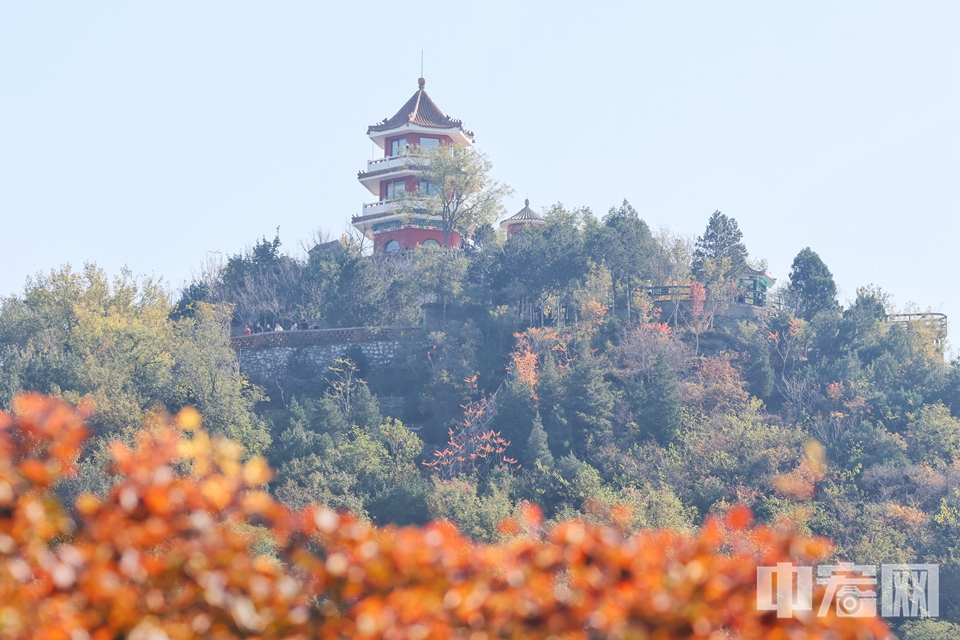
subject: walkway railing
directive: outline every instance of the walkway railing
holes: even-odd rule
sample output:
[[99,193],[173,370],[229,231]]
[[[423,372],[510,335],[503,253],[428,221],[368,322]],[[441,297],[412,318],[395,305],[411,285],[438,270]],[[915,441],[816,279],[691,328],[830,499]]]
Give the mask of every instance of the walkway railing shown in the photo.
[[249,350],[279,347],[301,347],[315,345],[322,345],[416,338],[422,334],[422,327],[355,327],[347,328],[279,331],[232,337],[229,345],[235,350]]
[[889,322],[903,322],[907,323],[914,322],[923,322],[928,324],[937,330],[937,341],[946,339],[948,327],[948,320],[946,314],[934,312],[921,312],[919,313],[911,313],[889,314],[887,318]]

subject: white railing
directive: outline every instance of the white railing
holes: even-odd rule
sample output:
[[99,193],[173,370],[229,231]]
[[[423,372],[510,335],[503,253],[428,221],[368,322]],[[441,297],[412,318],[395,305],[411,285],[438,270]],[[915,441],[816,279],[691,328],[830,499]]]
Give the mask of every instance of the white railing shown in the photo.
[[403,155],[401,156],[391,156],[368,161],[367,162],[367,172],[385,170],[383,169],[402,168],[410,157],[409,155]]
[[363,203],[361,216],[368,216],[386,213],[397,208],[399,204],[395,201],[384,200],[384,201],[369,203]]
[[367,161],[367,166],[366,173],[391,169],[403,169],[409,159],[418,157],[418,154],[411,154],[413,153],[396,156],[390,156]]

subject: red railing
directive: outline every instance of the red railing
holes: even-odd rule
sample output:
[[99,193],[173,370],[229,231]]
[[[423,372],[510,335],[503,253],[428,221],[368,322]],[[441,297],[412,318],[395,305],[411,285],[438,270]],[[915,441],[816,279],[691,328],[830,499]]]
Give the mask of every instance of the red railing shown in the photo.
[[418,337],[422,332],[421,327],[354,327],[350,328],[340,328],[270,332],[232,337],[229,344],[235,350],[248,350],[278,347],[301,347],[305,346],[406,339]]

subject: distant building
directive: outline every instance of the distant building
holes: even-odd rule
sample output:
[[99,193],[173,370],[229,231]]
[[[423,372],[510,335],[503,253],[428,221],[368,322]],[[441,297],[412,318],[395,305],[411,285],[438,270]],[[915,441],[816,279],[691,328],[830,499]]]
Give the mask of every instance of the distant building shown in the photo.
[[747,269],[738,282],[738,290],[737,303],[760,307],[764,307],[768,306],[767,292],[776,283],[775,279],[770,277],[764,272]]
[[[426,186],[420,185],[412,170],[406,166],[406,156],[418,148],[425,149],[442,144],[454,143],[469,146],[474,143],[474,134],[464,128],[462,122],[445,115],[426,92],[424,77],[418,80],[419,88],[394,116],[369,127],[366,135],[383,151],[383,156],[367,163],[366,171],[358,171],[358,180],[378,201],[363,205],[362,214],[352,218],[353,226],[374,242],[374,253],[386,253],[413,249],[434,244],[442,246],[443,234],[439,217],[399,212],[396,201],[401,194],[418,191]],[[455,247],[463,241],[458,231],[451,231],[448,244]]]
[[529,226],[534,227],[545,224],[544,218],[530,208],[530,202],[528,198],[525,202],[525,207],[520,211],[514,215],[500,223],[500,228],[506,231],[508,238],[512,236],[522,229]]

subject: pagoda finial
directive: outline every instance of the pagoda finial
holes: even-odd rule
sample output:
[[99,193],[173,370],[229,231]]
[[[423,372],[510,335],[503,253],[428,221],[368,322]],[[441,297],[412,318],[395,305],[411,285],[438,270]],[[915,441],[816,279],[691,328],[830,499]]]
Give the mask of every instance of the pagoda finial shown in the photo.
[[418,84],[420,89],[422,90],[424,88],[425,84],[425,78],[421,77],[418,80]]
[[528,207],[529,207],[530,201],[529,199],[525,199],[525,206]]

